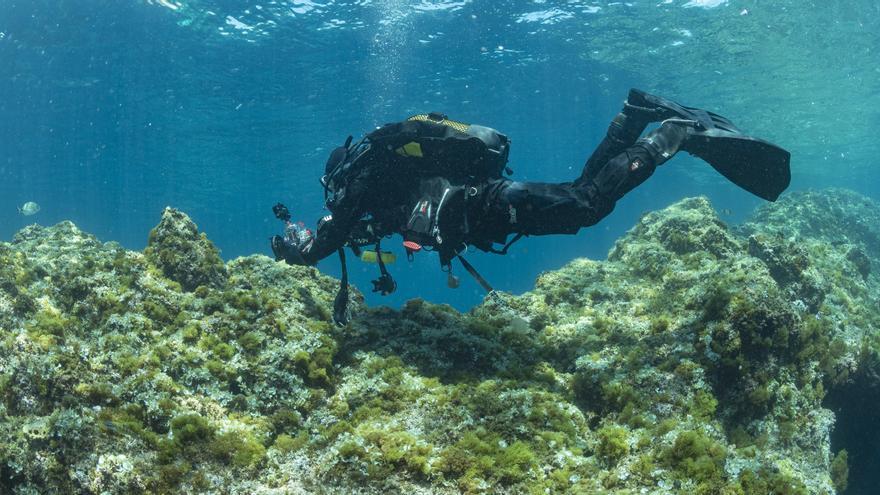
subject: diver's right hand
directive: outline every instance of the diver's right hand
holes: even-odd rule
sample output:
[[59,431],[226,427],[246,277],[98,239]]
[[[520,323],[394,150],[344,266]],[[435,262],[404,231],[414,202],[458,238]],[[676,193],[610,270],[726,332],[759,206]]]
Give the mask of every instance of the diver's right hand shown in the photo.
[[294,265],[308,265],[301,252],[298,246],[288,241],[281,236],[276,235],[271,238],[271,247],[277,261],[284,260],[287,264]]

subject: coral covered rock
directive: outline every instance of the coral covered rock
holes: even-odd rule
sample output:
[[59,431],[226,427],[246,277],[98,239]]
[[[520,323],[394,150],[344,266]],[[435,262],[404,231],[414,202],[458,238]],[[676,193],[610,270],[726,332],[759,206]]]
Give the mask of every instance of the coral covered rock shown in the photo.
[[399,310],[364,307],[356,294],[356,318],[344,329],[332,326],[330,311],[337,282],[310,267],[291,267],[260,255],[222,263],[211,245],[182,213],[167,209],[145,255],[100,242],[66,222],[49,228],[30,226],[0,248],[0,486],[12,493],[582,493],[827,494],[865,486],[864,461],[871,451],[846,430],[869,422],[880,388],[880,316],[873,227],[821,212],[833,205],[853,204],[864,219],[880,217],[880,206],[846,191],[796,193],[758,211],[750,222],[733,229],[719,219],[706,198],[687,199],[646,216],[614,246],[607,261],[576,260],[559,270],[541,275],[534,290],[519,296],[497,294],[467,314],[415,299]]
[[160,269],[166,277],[181,284],[184,290],[191,291],[202,285],[218,288],[222,286],[226,277],[225,267],[217,249],[204,233],[199,233],[197,227],[187,215],[173,208],[165,207],[160,223],[150,232],[147,248],[145,252],[148,261]]

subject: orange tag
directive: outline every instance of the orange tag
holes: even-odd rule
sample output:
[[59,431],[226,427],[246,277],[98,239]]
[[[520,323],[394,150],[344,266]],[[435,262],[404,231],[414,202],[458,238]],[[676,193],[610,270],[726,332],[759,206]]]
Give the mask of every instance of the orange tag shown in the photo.
[[403,246],[409,251],[413,252],[417,252],[421,250],[422,246],[419,244],[413,241],[403,241]]

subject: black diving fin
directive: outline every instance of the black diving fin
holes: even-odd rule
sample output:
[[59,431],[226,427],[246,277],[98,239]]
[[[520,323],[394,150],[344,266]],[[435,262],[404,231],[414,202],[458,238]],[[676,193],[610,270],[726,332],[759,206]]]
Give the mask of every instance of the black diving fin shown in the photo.
[[632,89],[627,100],[626,106],[648,113],[655,122],[670,119],[682,119],[694,122],[688,129],[688,137],[682,145],[683,150],[706,161],[725,177],[740,187],[766,200],[775,201],[790,183],[790,152],[769,142],[743,134],[731,121],[719,115],[701,109],[686,107],[667,99]]

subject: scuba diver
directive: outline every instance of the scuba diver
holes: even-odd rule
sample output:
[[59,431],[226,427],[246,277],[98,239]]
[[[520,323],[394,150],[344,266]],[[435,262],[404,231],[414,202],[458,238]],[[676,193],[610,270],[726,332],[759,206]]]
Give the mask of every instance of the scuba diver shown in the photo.
[[[451,288],[459,284],[451,272],[454,258],[492,295],[495,291],[460,254],[470,245],[487,252],[505,254],[513,242],[530,235],[575,234],[580,228],[594,225],[611,212],[618,200],[653,174],[655,169],[683,150],[704,160],[735,184],[766,200],[775,201],[790,183],[790,153],[771,143],[742,134],[728,119],[704,110],[685,106],[632,88],[621,112],[614,117],[602,142],[589,157],[579,178],[563,183],[516,182],[504,176],[513,173],[507,166],[510,142],[504,134],[487,127],[456,122],[439,113],[412,116],[401,122],[384,125],[353,144],[351,136],[330,154],[321,182],[325,191],[325,205],[330,213],[319,220],[316,234],[302,224],[292,222],[288,209],[280,203],[272,207],[276,217],[285,222],[285,234],[270,239],[276,260],[298,265],[312,265],[336,251],[342,262],[342,284],[334,304],[334,319],[338,325],[348,321],[348,285],[344,247],[349,247],[357,257],[378,263],[380,274],[372,290],[387,296],[397,288],[385,265],[393,261],[394,255],[381,249],[381,240],[398,232],[403,238],[403,247],[409,259],[422,250],[437,252]],[[641,137],[648,124],[660,122],[658,127]]]

